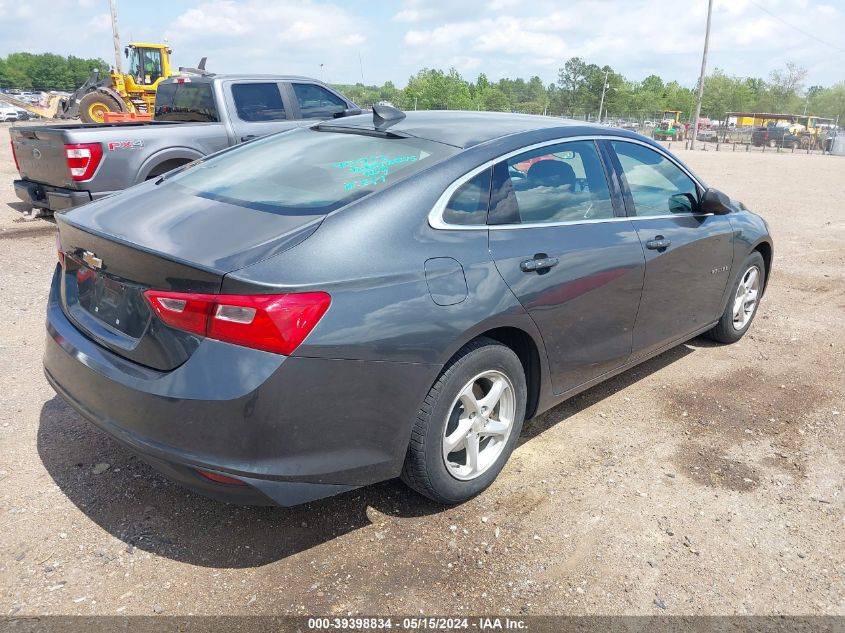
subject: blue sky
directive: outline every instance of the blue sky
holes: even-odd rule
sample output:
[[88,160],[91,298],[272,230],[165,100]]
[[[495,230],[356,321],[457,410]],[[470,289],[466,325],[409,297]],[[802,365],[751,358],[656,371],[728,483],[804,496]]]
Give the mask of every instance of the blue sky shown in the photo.
[[[193,66],[201,56],[209,56],[208,69],[221,72],[263,72],[294,73],[320,77],[338,83],[394,81],[401,88],[411,74],[422,67],[455,68],[472,80],[482,71],[492,78],[540,75],[545,83],[553,82],[564,59],[576,55],[601,65],[609,64],[633,80],[655,73],[693,86],[699,69],[707,0],[407,0],[351,2],[315,0],[118,0],[121,41],[167,39],[174,51],[175,65]],[[845,0],[715,0],[709,69],[718,66],[733,75],[767,77],[772,69],[793,60],[809,69],[808,84],[828,85],[845,79]],[[0,0],[0,56],[19,50],[113,58],[107,0]]]

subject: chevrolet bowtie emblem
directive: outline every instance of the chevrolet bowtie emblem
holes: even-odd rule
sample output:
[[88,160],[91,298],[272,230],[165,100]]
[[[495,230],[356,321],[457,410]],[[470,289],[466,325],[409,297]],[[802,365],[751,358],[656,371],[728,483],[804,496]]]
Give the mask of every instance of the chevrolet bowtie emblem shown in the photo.
[[103,263],[101,258],[98,257],[93,253],[87,250],[82,253],[82,259],[84,263],[88,266],[93,269],[98,269],[102,268]]

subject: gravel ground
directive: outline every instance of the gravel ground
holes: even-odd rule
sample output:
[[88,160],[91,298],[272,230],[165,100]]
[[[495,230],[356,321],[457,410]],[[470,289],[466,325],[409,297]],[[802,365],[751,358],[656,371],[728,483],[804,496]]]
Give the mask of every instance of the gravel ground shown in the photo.
[[845,540],[843,478],[845,455],[845,337],[845,158],[814,155],[680,151],[680,155],[707,181],[724,189],[767,218],[776,242],[773,280],[749,335],[731,347],[696,339],[580,395],[527,423],[522,442],[492,489],[464,505],[444,510],[392,481],[293,509],[229,507],[172,485],[83,420],[55,395],[41,374],[45,296],[55,260],[53,226],[44,220],[22,221],[10,184],[14,175],[6,126],[0,126],[0,335],[2,402],[0,413],[0,614],[443,614],[845,614]]

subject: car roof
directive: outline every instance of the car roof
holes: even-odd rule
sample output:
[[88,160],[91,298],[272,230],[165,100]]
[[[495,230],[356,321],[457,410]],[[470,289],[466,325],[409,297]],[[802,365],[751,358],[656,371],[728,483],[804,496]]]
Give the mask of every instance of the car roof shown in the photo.
[[[429,140],[462,148],[467,148],[505,136],[542,129],[559,129],[566,135],[577,128],[578,133],[606,134],[608,128],[586,124],[582,121],[553,117],[511,113],[464,111],[431,110],[433,111],[407,111],[403,119],[383,125],[381,129]],[[376,132],[376,128],[371,112],[360,115],[340,118],[319,124],[321,130],[329,130],[333,127],[342,128],[353,128]]]
[[170,83],[174,83],[180,78],[188,78],[193,82],[211,82],[219,80],[242,81],[262,80],[269,81],[302,81],[324,85],[320,80],[304,76],[280,74],[224,74],[210,73],[202,74],[187,72],[168,77],[165,81]]

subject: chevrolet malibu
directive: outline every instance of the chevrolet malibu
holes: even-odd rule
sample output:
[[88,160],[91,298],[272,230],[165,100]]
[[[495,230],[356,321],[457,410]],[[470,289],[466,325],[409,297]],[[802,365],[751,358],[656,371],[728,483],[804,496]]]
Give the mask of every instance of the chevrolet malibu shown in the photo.
[[337,119],[244,144],[118,194],[58,216],[58,258],[48,308],[45,374],[58,393],[81,414],[170,478],[211,497],[235,503],[293,505],[399,476],[414,490],[443,504],[459,503],[483,491],[499,474],[517,442],[523,422],[581,391],[702,333],[724,344],[739,340],[751,325],[771,271],[773,245],[764,220],[706,184],[662,146],[633,132],[544,117],[486,113],[401,111],[377,105],[374,113]]

